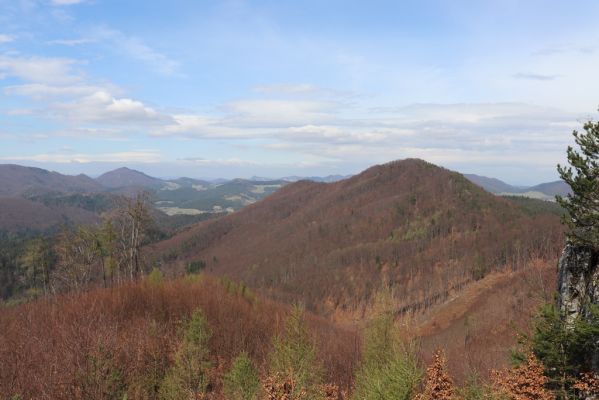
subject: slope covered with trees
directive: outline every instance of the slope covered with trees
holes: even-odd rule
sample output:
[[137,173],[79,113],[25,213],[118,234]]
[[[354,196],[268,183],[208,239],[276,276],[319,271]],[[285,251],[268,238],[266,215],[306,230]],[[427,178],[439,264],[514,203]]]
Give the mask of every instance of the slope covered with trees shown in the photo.
[[409,312],[426,308],[447,298],[449,293],[494,271],[522,268],[535,258],[553,259],[557,256],[562,237],[562,228],[555,213],[527,213],[519,205],[486,192],[458,174],[419,160],[406,160],[373,167],[347,180],[326,184],[303,181],[288,185],[263,201],[221,219],[202,223],[154,247],[155,261],[179,270],[190,262],[202,262],[211,273],[233,276],[253,287],[263,288],[275,297],[287,301],[302,300],[313,310],[326,314],[337,312],[361,312],[380,287],[391,287],[395,294],[399,312]]

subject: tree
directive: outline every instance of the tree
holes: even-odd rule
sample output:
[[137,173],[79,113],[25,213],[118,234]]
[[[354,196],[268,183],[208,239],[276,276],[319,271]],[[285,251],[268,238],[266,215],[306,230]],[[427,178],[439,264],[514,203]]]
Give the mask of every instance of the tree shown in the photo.
[[574,392],[573,386],[580,374],[590,371],[592,367],[590,356],[599,350],[599,306],[591,306],[589,318],[578,317],[572,325],[565,323],[555,305],[546,305],[541,310],[535,322],[534,333],[532,339],[532,350],[538,359],[542,361],[548,378],[548,386],[557,392],[559,398],[564,399],[569,398]]
[[260,385],[258,374],[247,353],[243,352],[233,361],[232,367],[229,372],[224,375],[224,392],[229,400],[255,400],[257,396]]
[[425,385],[423,393],[417,396],[417,400],[450,400],[454,398],[454,387],[453,382],[447,371],[445,356],[441,350],[437,350],[434,355],[432,364],[427,369],[426,374]]
[[211,330],[201,310],[197,309],[194,313],[184,333],[182,341],[175,355],[175,360],[174,365],[167,374],[161,386],[160,393],[160,397],[165,400],[185,400],[191,398],[195,399],[202,395],[206,390],[209,382],[208,377],[209,372],[212,365],[209,358],[209,351],[208,342],[211,336]]
[[568,238],[574,244],[585,246],[595,250],[599,250],[599,122],[588,121],[584,125],[584,132],[572,131],[579,151],[569,145],[567,152],[569,167],[557,166],[560,177],[572,188],[572,193],[565,198],[556,195],[557,202],[568,212],[565,221],[570,228]]
[[147,238],[148,233],[153,222],[149,214],[148,197],[147,193],[139,193],[132,199],[128,199],[126,203],[119,211],[119,215],[117,223],[120,227],[120,233],[119,240],[124,257],[128,275],[130,280],[134,280],[142,273],[141,260],[141,246]]
[[366,332],[362,363],[356,374],[355,387],[353,398],[357,400],[407,400],[411,398],[421,377],[421,371],[417,362],[415,352],[411,345],[404,342],[401,338],[395,325],[393,314],[389,312],[385,312],[370,323]]
[[288,380],[294,384],[293,390],[291,392],[291,398],[300,398],[302,391],[306,393],[308,399],[317,397],[319,393],[319,386],[322,382],[322,372],[320,367],[316,361],[316,349],[308,334],[307,328],[304,322],[304,311],[302,306],[295,306],[292,311],[286,322],[284,335],[275,337],[273,345],[273,351],[270,358],[270,371],[271,378],[276,377]]
[[91,227],[80,227],[74,231],[64,227],[58,238],[56,243],[57,265],[52,276],[54,289],[80,290],[93,281],[98,274],[100,251],[100,245],[95,230]]
[[529,354],[525,362],[513,368],[500,371],[492,371],[494,385],[500,393],[510,400],[554,400],[555,396],[544,387],[548,380],[544,375],[543,365],[538,361],[534,355]]
[[24,275],[27,282],[27,286],[34,288],[41,285],[44,291],[44,294],[47,294],[50,281],[50,273],[54,260],[54,256],[50,245],[46,239],[42,237],[37,237],[28,242],[21,258],[21,265],[24,270]]
[[102,266],[104,286],[107,287],[107,273],[112,283],[114,283],[114,277],[117,273],[117,281],[120,282],[120,261],[118,255],[118,239],[117,232],[114,227],[114,223],[112,219],[106,218],[103,223],[98,234],[99,234],[99,239],[101,255]]

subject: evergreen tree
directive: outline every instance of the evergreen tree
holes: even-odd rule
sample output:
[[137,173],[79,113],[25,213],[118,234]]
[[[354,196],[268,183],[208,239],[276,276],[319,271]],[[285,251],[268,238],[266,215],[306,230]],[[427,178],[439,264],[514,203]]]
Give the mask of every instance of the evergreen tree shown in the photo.
[[357,400],[407,400],[411,398],[421,377],[421,371],[417,362],[414,349],[409,345],[403,342],[398,333],[392,313],[386,312],[371,323],[366,332],[362,364],[356,374],[355,387],[353,398]]
[[532,345],[532,350],[537,357],[545,365],[545,373],[549,380],[547,385],[555,391],[560,399],[566,399],[573,395],[573,385],[581,373],[590,371],[592,361],[589,356],[599,350],[599,306],[591,306],[588,318],[578,318],[571,326],[565,323],[556,307],[552,305],[546,305],[542,309],[535,323]]
[[295,306],[286,322],[284,336],[279,336],[275,338],[273,345],[273,351],[270,358],[270,371],[271,377],[277,377],[288,380],[293,383],[294,387],[292,398],[298,398],[300,392],[305,391],[308,398],[314,398],[318,396],[319,386],[322,382],[322,371],[316,360],[316,349],[314,344],[311,340],[306,326],[304,322],[304,309],[300,306]]
[[29,241],[20,260],[26,286],[33,288],[40,286],[43,288],[45,295],[48,292],[50,280],[50,274],[54,261],[54,256],[50,245],[46,239],[42,237],[38,237]]
[[191,398],[198,398],[206,391],[208,384],[208,374],[212,365],[209,359],[209,353],[208,342],[211,336],[211,330],[202,312],[199,309],[194,312],[190,321],[184,333],[182,342],[175,355],[175,363],[165,378],[160,390],[160,397],[165,400],[183,400]]
[[561,177],[572,189],[572,193],[565,198],[556,195],[556,200],[567,212],[566,222],[570,228],[569,239],[572,243],[599,250],[599,122],[588,121],[584,125],[584,132],[572,131],[579,151],[569,146],[567,152],[569,167],[558,166],[558,171]]
[[224,377],[224,392],[229,400],[255,400],[257,396],[260,384],[258,374],[247,353],[243,352],[234,360],[231,369]]

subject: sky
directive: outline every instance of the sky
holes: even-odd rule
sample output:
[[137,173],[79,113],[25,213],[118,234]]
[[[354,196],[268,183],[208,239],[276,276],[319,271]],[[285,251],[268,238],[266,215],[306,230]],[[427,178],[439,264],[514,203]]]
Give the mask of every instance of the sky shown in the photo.
[[111,0],[0,0],[0,162],[35,166],[70,174],[86,173],[94,176],[123,165],[160,177],[184,176],[209,178],[306,176],[356,173],[372,165],[405,158],[420,158],[454,170],[496,177],[513,184],[533,184],[557,179],[556,164],[565,162],[565,150],[572,141],[572,130],[581,128],[584,121],[596,117],[599,104],[599,1],[481,0],[356,1],[321,0],[141,1]]

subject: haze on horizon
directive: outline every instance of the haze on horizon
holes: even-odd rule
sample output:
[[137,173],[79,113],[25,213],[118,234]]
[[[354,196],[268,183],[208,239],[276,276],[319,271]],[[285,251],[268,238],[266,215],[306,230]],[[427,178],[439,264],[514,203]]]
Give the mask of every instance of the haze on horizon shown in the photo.
[[72,174],[81,172],[94,175],[125,165],[155,176],[226,177],[351,174],[378,163],[414,156],[448,168],[499,178],[513,184],[533,184],[557,179],[555,164],[564,161],[565,147],[571,143],[571,131],[596,114],[598,99],[599,31],[595,20],[599,2],[526,1],[376,1],[202,1],[0,0],[0,162],[35,166]]

